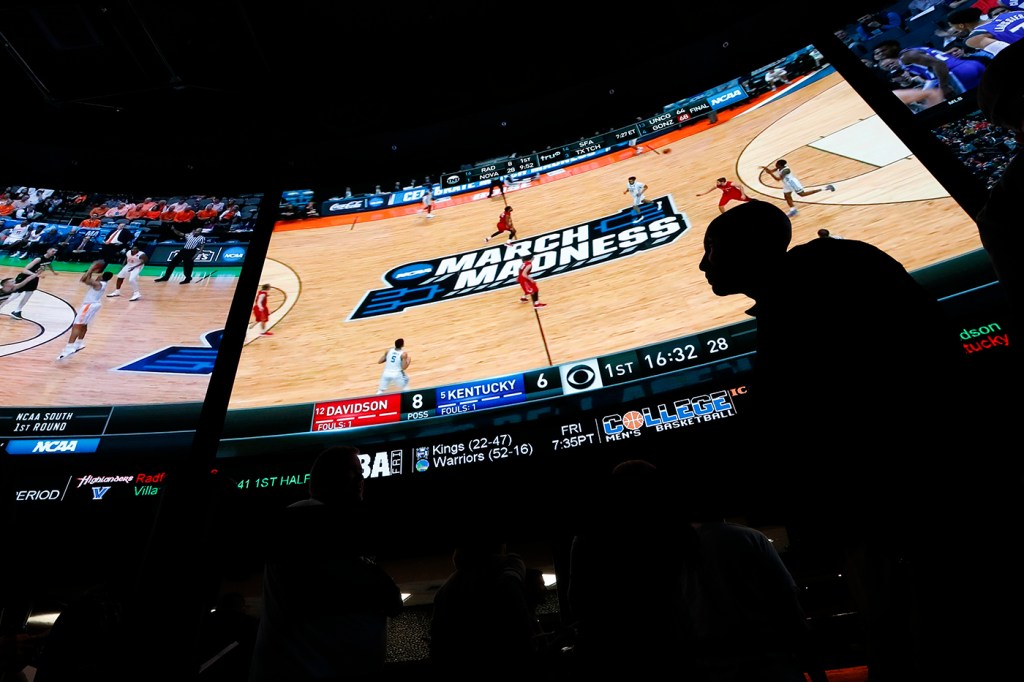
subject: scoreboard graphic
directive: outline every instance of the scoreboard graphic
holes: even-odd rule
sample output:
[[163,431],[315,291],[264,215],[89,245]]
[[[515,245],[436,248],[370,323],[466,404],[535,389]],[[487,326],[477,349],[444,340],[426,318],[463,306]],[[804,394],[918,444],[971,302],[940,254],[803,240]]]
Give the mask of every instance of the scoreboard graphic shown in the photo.
[[694,380],[705,381],[712,378],[719,364],[754,353],[755,322],[748,321],[638,348],[524,372],[405,392],[287,406],[232,410],[228,412],[223,436],[225,440],[324,432],[353,429],[370,430],[377,426],[419,422],[490,411],[509,406],[539,404],[549,399],[577,395],[656,378],[685,371],[693,373]]

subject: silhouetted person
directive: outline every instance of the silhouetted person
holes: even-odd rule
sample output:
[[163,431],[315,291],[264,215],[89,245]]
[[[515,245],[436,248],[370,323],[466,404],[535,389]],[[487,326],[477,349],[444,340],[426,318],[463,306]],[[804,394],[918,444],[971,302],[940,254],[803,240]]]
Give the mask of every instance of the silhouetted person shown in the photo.
[[[937,453],[959,451],[979,411],[976,401],[964,400],[961,350],[957,346],[956,332],[933,296],[894,259],[872,245],[852,239],[819,239],[789,248],[792,233],[789,218],[773,204],[751,200],[712,220],[705,233],[705,254],[699,266],[719,296],[745,294],[756,302],[748,312],[756,318],[756,352],[750,386],[754,454],[748,461],[746,476],[757,477],[762,490],[770,480],[770,501],[794,510],[796,524],[813,545],[839,542],[850,561],[853,582],[865,587],[862,609],[867,620],[869,665],[873,679],[911,679],[929,666],[948,665],[962,621],[953,618],[947,589],[966,575],[962,566],[954,569],[946,552],[949,533],[968,529],[956,525],[957,517],[976,518],[976,491],[962,486],[965,469],[934,466]],[[891,601],[894,566],[909,573],[912,585],[898,597],[912,603],[898,610]],[[930,517],[939,508],[948,512],[941,524]],[[777,454],[765,458],[759,448],[772,447]]]
[[805,669],[811,675],[812,682],[826,682],[826,677],[811,643],[810,634],[798,596],[797,585],[767,536],[755,529],[717,519],[692,524],[697,536],[696,557],[687,564],[686,596],[693,621],[698,677],[704,682],[803,682]]
[[117,676],[119,657],[123,655],[126,638],[123,594],[119,592],[126,587],[112,580],[105,584],[98,584],[77,595],[61,612],[43,643],[34,680],[41,682],[96,682],[125,679]]
[[613,675],[612,679],[686,678],[690,661],[691,630],[683,593],[683,569],[689,547],[686,535],[679,532],[678,516],[672,513],[658,470],[647,461],[629,460],[616,466],[589,519],[590,526],[574,538],[571,549],[568,600],[578,632],[574,652],[581,675]]
[[309,497],[286,508],[279,524],[267,531],[272,544],[264,568],[262,609],[249,682],[368,679],[381,673],[385,661],[387,617],[397,615],[402,605],[400,591],[391,578],[367,556],[368,519],[361,512],[364,485],[362,467],[355,447],[332,446],[318,456],[310,472]]
[[481,680],[485,679],[524,680],[533,678],[538,634],[534,614],[529,603],[525,583],[526,567],[520,555],[507,553],[504,544],[482,541],[461,544],[453,553],[454,570],[435,594],[430,631],[430,657],[437,674],[448,680]]
[[927,434],[919,429],[948,427],[948,420],[938,411],[963,369],[960,349],[953,326],[934,297],[906,271],[901,263],[871,244],[851,239],[816,239],[789,249],[793,229],[785,213],[768,202],[753,200],[714,219],[705,231],[705,254],[699,266],[717,296],[746,295],[756,303],[747,312],[757,320],[757,347],[750,393],[762,418],[760,426],[792,441],[796,422],[807,435],[831,435],[839,428],[846,445],[871,444],[890,429],[866,416],[879,409],[900,422],[899,434],[918,445]]
[[[1024,268],[1024,236],[1021,229],[1020,198],[1024,189],[1024,160],[1018,152],[991,190],[986,204],[976,217],[981,239],[1008,297],[1013,315],[1013,329],[1021,331],[1024,318],[1024,284],[1021,273]],[[991,122],[1015,132],[1019,142],[1024,142],[1024,84],[1020,75],[1024,69],[1024,41],[1019,41],[1002,50],[988,65],[978,88],[978,104]]]

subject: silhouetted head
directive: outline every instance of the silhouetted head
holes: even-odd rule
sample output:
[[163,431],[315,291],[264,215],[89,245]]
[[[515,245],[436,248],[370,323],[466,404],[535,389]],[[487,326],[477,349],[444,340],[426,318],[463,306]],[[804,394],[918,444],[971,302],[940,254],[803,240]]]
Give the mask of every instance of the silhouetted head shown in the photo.
[[978,87],[978,105],[992,123],[1019,132],[1024,132],[1024,80],[1020,77],[1024,64],[1024,41],[1018,41],[1001,50],[988,64]]
[[107,282],[113,278],[114,277],[114,273],[110,271],[106,271],[101,275],[100,279],[105,282]]
[[359,456],[359,449],[352,446],[333,446],[326,449],[318,456],[311,469],[309,483],[310,496],[325,504],[346,504],[362,500],[364,487],[363,471]]
[[404,339],[402,338],[397,338],[394,343],[394,347],[397,349],[402,349],[404,346]]
[[956,9],[947,14],[946,20],[950,27],[960,33],[964,33],[978,25],[981,21],[982,12],[979,8],[971,6]]
[[716,179],[716,184],[721,185],[725,184],[728,180],[724,177],[720,177]]
[[751,200],[720,215],[709,224],[704,237],[705,252],[698,268],[704,273],[715,294],[723,296],[743,293],[756,300],[756,296],[769,272],[785,254],[792,238],[792,227],[789,219],[783,211],[774,205],[763,201]]

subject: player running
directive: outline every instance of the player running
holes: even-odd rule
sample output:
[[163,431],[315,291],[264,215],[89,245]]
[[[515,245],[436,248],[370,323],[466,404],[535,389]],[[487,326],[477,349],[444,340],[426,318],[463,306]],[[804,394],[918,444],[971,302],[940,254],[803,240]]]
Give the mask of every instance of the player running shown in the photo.
[[532,266],[533,256],[528,254],[523,257],[523,262],[519,269],[517,280],[525,295],[519,298],[521,303],[526,303],[532,298],[534,308],[540,308],[548,305],[539,301],[539,288],[535,279],[532,278]]
[[489,236],[484,239],[485,243],[504,232],[508,232],[509,236],[507,242],[510,243],[514,242],[516,238],[516,230],[513,223],[511,206],[506,206],[500,215],[496,225],[497,230]]
[[750,200],[741,187],[735,185],[724,177],[721,177],[716,180],[716,185],[707,191],[696,194],[697,198],[703,196],[717,189],[722,192],[718,206],[720,213],[724,213],[726,204],[732,200],[746,202]]
[[763,171],[768,172],[772,178],[782,183],[784,199],[789,207],[788,216],[792,217],[798,214],[792,195],[796,193],[803,198],[822,191],[835,191],[834,185],[828,184],[821,188],[811,189],[806,189],[792,171],[785,159],[779,159],[774,163],[774,169],[762,165]]

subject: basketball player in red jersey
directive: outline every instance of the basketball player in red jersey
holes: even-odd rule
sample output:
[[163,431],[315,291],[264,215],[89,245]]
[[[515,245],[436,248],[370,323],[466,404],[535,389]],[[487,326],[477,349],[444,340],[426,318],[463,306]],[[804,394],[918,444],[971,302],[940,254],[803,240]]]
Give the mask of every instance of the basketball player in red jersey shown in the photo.
[[520,302],[525,303],[532,299],[534,308],[540,308],[548,305],[539,301],[539,288],[536,281],[531,277],[533,256],[531,255],[524,255],[518,274],[518,282],[523,290],[524,294],[520,299]]
[[509,232],[508,242],[514,242],[516,237],[516,232],[512,218],[512,207],[507,205],[499,216],[499,219],[496,225],[497,230],[489,236],[485,238],[484,242],[488,242],[493,238],[504,232]]
[[716,180],[716,185],[707,191],[696,194],[697,197],[703,196],[717,189],[722,192],[718,206],[720,213],[724,213],[726,204],[731,200],[746,202],[751,199],[743,192],[742,188],[738,187],[724,177],[721,177]]
[[266,325],[269,319],[268,294],[271,287],[269,283],[263,283],[257,295],[252,309],[255,318],[261,329],[261,335],[273,335],[273,333],[267,330]]

